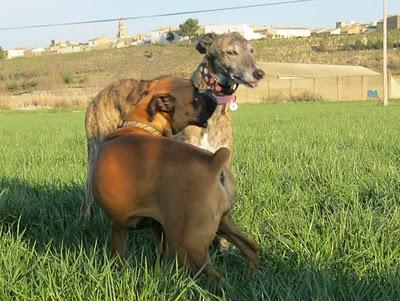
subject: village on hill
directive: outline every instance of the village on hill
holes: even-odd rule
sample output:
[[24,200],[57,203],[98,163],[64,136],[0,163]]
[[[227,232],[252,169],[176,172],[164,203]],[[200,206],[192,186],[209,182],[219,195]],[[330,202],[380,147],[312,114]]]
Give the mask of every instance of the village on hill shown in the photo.
[[[128,35],[126,20],[120,18],[118,25],[118,29],[115,38],[103,37],[98,37],[85,42],[65,41],[51,40],[49,46],[30,49],[23,48],[7,49],[5,59],[11,59],[26,56],[35,56],[45,54],[62,54],[87,51],[96,49],[117,48],[123,48],[157,43],[161,44],[181,42],[191,38],[179,34],[179,27],[167,26],[153,30],[148,34],[135,34],[133,37]],[[314,29],[294,27],[252,26],[243,23],[237,24],[201,25],[196,31],[196,35],[213,32],[219,34],[231,32],[238,32],[249,40],[302,37],[348,34],[356,34],[382,31],[384,21],[380,20],[372,23],[347,22],[339,21],[335,23],[335,28],[322,28]],[[388,30],[400,29],[400,14],[388,16]]]

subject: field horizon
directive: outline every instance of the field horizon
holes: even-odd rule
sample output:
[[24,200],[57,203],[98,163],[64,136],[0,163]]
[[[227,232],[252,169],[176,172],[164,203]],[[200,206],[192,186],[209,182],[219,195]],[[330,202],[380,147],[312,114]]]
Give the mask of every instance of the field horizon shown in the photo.
[[[110,83],[124,78],[151,79],[163,76],[175,76],[188,78],[201,60],[201,55],[195,49],[195,44],[179,43],[177,44],[156,44],[118,49],[108,49],[66,54],[55,54],[5,60],[0,60],[0,108],[13,108],[37,104],[44,106],[51,104],[55,107],[66,107],[85,104],[98,92]],[[334,36],[279,39],[268,39],[251,41],[255,51],[255,56],[257,61],[288,63],[307,63],[345,65],[360,65],[381,73],[382,63],[381,37],[379,33],[340,35]],[[389,31],[388,71],[392,74],[400,75],[400,30]]]

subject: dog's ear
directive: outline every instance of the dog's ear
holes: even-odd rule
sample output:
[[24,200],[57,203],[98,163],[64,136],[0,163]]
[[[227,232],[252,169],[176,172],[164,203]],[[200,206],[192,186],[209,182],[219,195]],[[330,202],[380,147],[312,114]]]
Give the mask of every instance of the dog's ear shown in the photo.
[[176,100],[175,97],[169,94],[158,94],[151,99],[150,103],[147,108],[147,112],[150,120],[151,122],[156,113],[161,112],[172,113],[174,109]]
[[196,46],[196,48],[201,54],[205,54],[210,46],[211,46],[213,42],[216,37],[216,34],[214,33],[207,33],[209,34],[204,34],[200,37]]
[[211,168],[215,173],[219,173],[222,169],[227,163],[230,157],[230,153],[229,149],[225,147],[222,147],[218,149],[211,158],[211,163],[210,161]]

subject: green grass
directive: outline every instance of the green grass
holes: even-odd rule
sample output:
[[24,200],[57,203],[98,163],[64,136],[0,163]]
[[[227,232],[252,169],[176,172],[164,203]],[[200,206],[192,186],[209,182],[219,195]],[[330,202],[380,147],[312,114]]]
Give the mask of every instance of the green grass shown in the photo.
[[16,111],[0,112],[0,300],[257,300],[399,300],[400,289],[400,102],[391,102],[387,108],[371,102],[355,103],[306,103],[242,105],[234,115],[235,149],[233,168],[239,187],[239,195],[233,211],[234,218],[244,232],[259,242],[262,250],[262,265],[252,278],[246,276],[246,262],[235,248],[224,254],[211,252],[213,262],[225,278],[217,285],[209,282],[201,275],[193,278],[173,262],[159,264],[156,247],[147,231],[131,233],[129,243],[129,259],[121,270],[114,266],[108,250],[108,221],[97,206],[91,223],[84,227],[79,217],[79,208],[84,195],[86,149],[83,126],[83,111],[44,111],[26,112]]

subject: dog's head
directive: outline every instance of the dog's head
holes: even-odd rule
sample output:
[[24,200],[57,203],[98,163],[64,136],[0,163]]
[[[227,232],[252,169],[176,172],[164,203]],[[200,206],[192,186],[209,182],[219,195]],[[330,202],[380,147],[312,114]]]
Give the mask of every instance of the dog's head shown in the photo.
[[234,33],[219,34],[209,33],[201,36],[196,47],[199,52],[207,55],[209,62],[220,85],[226,86],[230,86],[234,84],[244,84],[250,87],[255,87],[257,83],[265,74],[263,70],[257,67],[253,53],[253,49],[247,40],[241,35],[239,33],[233,32]]
[[149,88],[149,92],[152,96],[147,108],[148,117],[152,120],[157,113],[163,114],[168,120],[172,130],[172,135],[181,131],[186,127],[190,125],[195,125],[201,127],[207,127],[207,121],[211,116],[215,110],[217,105],[217,101],[211,90],[203,90],[196,88],[190,80],[186,79],[168,78],[164,78],[152,82]]

